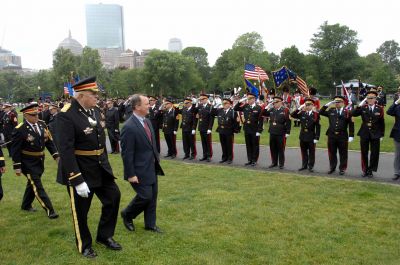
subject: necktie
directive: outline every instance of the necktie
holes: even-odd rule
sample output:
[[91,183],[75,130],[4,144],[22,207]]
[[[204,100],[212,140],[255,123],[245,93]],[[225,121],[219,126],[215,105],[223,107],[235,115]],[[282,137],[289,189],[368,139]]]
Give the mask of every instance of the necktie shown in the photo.
[[38,133],[36,134],[40,135],[37,125],[38,124],[33,124],[33,126],[35,133]]
[[146,120],[142,121],[144,122],[144,128],[147,136],[150,141],[150,143],[151,141],[152,143],[151,132],[147,124]]

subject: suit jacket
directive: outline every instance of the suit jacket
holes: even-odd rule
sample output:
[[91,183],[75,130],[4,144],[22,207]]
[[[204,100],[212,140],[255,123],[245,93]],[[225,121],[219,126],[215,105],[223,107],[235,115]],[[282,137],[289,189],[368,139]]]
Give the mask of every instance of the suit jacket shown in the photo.
[[212,106],[209,104],[205,105],[207,106],[199,105],[198,110],[197,119],[198,117],[198,131],[204,133],[208,131],[206,130],[212,130],[212,129],[214,122],[214,117],[212,114]]
[[333,137],[342,140],[347,141],[349,137],[354,137],[354,123],[352,119],[352,116],[350,111],[344,108],[339,116],[336,108],[331,108],[327,110],[328,106],[323,106],[319,112],[319,114],[323,116],[328,117],[329,121],[329,127],[326,132],[327,137]]
[[265,109],[264,111],[264,115],[270,118],[269,121],[269,128],[268,132],[273,135],[281,135],[290,134],[291,128],[291,121],[289,115],[289,109],[283,106],[282,107],[278,109],[272,108],[269,110]]
[[352,116],[362,116],[362,123],[357,135],[363,138],[378,139],[384,136],[385,131],[384,114],[384,108],[381,106],[375,104],[374,109],[371,114],[368,105],[361,107],[356,107],[352,112]]
[[133,176],[137,176],[139,181],[139,185],[151,185],[157,181],[157,175],[165,175],[159,163],[160,162],[156,144],[155,135],[150,121],[146,118],[145,121],[150,129],[151,133],[151,142],[148,137],[144,128],[144,127],[136,117],[133,114],[125,123],[121,131],[121,152],[124,168],[124,179],[126,180]]
[[191,107],[189,111],[187,107],[184,107],[178,111],[182,118],[180,127],[182,130],[182,132],[191,132],[192,130],[196,130],[197,125],[198,121],[197,116],[196,118],[197,111],[196,107],[194,105],[192,106]]
[[238,122],[238,115],[236,111],[234,111],[231,107],[227,112],[222,108],[218,108],[220,109],[214,109],[216,113],[218,124],[218,126],[216,130],[219,134],[228,135],[232,135],[237,131],[239,126],[240,126]]
[[393,103],[389,108],[387,111],[387,114],[395,117],[395,122],[391,131],[390,136],[390,137],[395,139],[396,141],[400,142],[400,105],[397,105]]
[[149,114],[145,117],[148,118],[150,120],[154,131],[158,131],[162,125],[162,112],[163,111],[159,110],[159,106],[155,105],[157,106],[151,107],[149,107]]
[[314,140],[319,140],[320,134],[320,118],[318,112],[314,111],[313,110],[310,116],[308,112],[304,111],[295,110],[295,111],[291,113],[291,116],[296,119],[300,119],[301,127],[299,137],[300,141],[311,142]]
[[178,131],[179,123],[178,115],[178,111],[173,107],[172,109],[168,110],[164,110],[162,111],[163,119],[163,124],[162,131],[166,134],[173,134],[174,131]]
[[261,106],[257,105],[255,105],[253,109],[249,104],[245,103],[242,103],[238,102],[234,107],[234,111],[244,112],[243,113],[243,129],[245,133],[250,134],[256,134],[257,132],[261,133],[263,130],[263,123],[262,110]]

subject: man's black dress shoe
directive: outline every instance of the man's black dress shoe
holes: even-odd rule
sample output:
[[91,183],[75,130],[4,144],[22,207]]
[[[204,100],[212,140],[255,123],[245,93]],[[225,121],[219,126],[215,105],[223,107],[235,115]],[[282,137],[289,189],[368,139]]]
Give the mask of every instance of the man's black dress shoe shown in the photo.
[[60,216],[54,211],[53,211],[49,213],[48,218],[51,219],[56,219]]
[[340,170],[339,173],[339,175],[344,175],[345,173],[345,171],[344,170]]
[[302,167],[298,169],[298,171],[302,171],[307,169],[307,167]]
[[309,168],[309,170],[308,168],[309,172],[312,172],[310,173],[314,172],[313,168]]
[[246,164],[245,162],[245,166],[251,165],[252,163],[252,161],[248,161]]
[[227,160],[226,164],[227,163],[228,164],[232,164],[232,160]]
[[177,158],[176,157],[176,155],[171,155],[171,159]]
[[205,157],[202,158],[198,160],[200,161],[204,161],[208,159]]
[[267,167],[269,168],[273,168],[277,166],[277,164],[272,164]]
[[363,178],[368,177],[368,173],[367,172],[363,172],[363,174],[361,175]]
[[145,227],[145,231],[146,230],[157,233],[163,233],[161,229],[157,226],[153,227]]
[[250,166],[256,167],[255,166],[258,164],[256,162],[252,162]]
[[335,169],[331,169],[326,173],[331,174],[336,171],[335,170]]
[[284,167],[285,166],[281,165],[280,164],[279,169],[283,169]]
[[114,250],[121,250],[122,248],[123,247],[112,238],[111,237],[107,239],[102,239],[98,238],[97,237],[96,242],[104,246],[109,249]]
[[189,159],[189,156],[184,156],[182,160]]
[[207,162],[211,162],[211,159],[209,158],[206,159]]
[[194,156],[192,156],[188,159],[190,160],[194,160]]
[[123,221],[123,223],[127,230],[131,231],[135,231],[135,227],[132,221],[128,218],[126,216],[123,212],[121,212],[121,216]]
[[400,175],[399,174],[395,174],[393,178],[391,179],[395,181],[400,179]]
[[38,210],[32,207],[30,207],[28,208],[24,209],[26,208],[22,208],[22,210],[29,212],[35,212]]
[[227,160],[224,159],[224,160],[219,161],[219,163],[225,163]]
[[87,258],[93,258],[97,257],[97,255],[95,251],[90,247],[88,248],[86,248],[82,253],[83,256]]
[[165,155],[164,158],[167,158],[173,156],[171,155]]

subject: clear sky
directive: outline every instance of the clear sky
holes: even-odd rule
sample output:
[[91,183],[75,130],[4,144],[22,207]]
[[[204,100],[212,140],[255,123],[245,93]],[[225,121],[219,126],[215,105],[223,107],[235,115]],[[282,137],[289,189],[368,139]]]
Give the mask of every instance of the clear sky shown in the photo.
[[[224,50],[230,48],[237,37],[247,32],[256,31],[264,38],[265,50],[279,54],[281,50],[294,44],[305,54],[309,48],[310,40],[321,24],[326,20],[330,24],[339,23],[357,31],[362,42],[359,46],[359,54],[364,55],[374,52],[384,41],[393,39],[400,44],[400,0],[394,0],[289,0],[281,1],[259,0],[246,1],[232,0],[157,0],[117,0],[101,2],[105,4],[118,4],[123,6],[125,27],[125,47],[137,51],[150,48],[167,49],[169,39],[173,37],[181,38],[184,47],[191,46],[204,47],[209,55],[209,61],[212,66]],[[73,37],[85,47],[86,41],[85,4],[101,3],[96,1],[78,0],[0,0],[0,46],[21,56],[24,68],[44,69],[52,67],[52,53],[63,39],[67,37],[69,28]]]

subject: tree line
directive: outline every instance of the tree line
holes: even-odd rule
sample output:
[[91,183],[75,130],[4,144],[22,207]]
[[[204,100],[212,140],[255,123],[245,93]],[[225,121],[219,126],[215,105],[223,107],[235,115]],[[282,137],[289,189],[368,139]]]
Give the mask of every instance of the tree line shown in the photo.
[[341,80],[360,79],[364,82],[385,86],[386,91],[394,92],[400,84],[400,46],[395,40],[384,41],[373,53],[361,57],[358,52],[358,46],[361,41],[358,37],[357,32],[344,25],[324,22],[310,40],[310,50],[305,54],[299,51],[295,45],[285,48],[278,54],[266,51],[264,43],[260,34],[256,32],[246,33],[238,37],[230,48],[223,51],[213,67],[209,65],[207,51],[201,47],[187,47],[180,53],[157,50],[153,50],[146,59],[143,68],[128,69],[120,68],[109,70],[103,68],[97,50],[85,47],[81,56],[75,56],[68,50],[60,48],[55,51],[53,59],[53,68],[48,70],[41,70],[37,73],[32,75],[21,75],[11,71],[0,71],[0,97],[13,102],[28,100],[46,92],[51,93],[53,99],[63,97],[63,84],[71,79],[71,75],[83,77],[94,75],[98,76],[98,81],[104,88],[108,97],[125,97],[134,93],[143,93],[157,95],[168,95],[179,97],[204,91],[211,93],[221,93],[234,87],[243,87],[243,81],[244,63],[256,64],[266,70],[270,77],[266,84],[269,89],[274,87],[270,72],[279,68],[284,65],[293,70],[308,83],[318,89],[319,93],[327,95],[334,93],[334,83],[339,84]]

